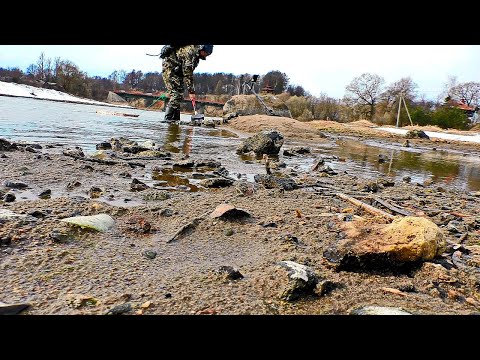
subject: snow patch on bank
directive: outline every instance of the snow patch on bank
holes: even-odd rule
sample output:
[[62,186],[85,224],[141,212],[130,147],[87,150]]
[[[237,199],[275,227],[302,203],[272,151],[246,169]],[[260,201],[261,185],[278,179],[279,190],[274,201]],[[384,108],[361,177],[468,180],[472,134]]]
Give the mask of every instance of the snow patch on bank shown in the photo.
[[[461,135],[444,133],[428,131],[424,131],[426,135],[432,138],[437,138],[449,140],[462,141],[469,142],[480,143],[480,132],[472,135]],[[376,130],[380,130],[390,132],[392,133],[405,135],[409,130],[397,128],[391,128],[377,127]]]
[[38,88],[36,87],[22,84],[10,83],[0,81],[0,95],[19,97],[24,97],[48,100],[69,102],[91,104],[95,105],[112,106],[126,108],[134,108],[126,105],[116,105],[84,98],[77,97],[66,93],[51,89]]

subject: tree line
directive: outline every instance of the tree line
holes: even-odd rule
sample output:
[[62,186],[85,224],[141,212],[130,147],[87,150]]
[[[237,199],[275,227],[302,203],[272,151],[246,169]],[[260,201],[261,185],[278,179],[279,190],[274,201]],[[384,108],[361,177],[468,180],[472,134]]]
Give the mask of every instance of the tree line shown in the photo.
[[[71,61],[57,57],[53,59],[49,58],[42,52],[36,62],[28,66],[25,73],[18,68],[0,68],[0,80],[26,84],[39,87],[53,88],[77,96],[90,98],[101,101],[105,100],[109,91],[120,90],[136,90],[152,93],[167,91],[161,72],[150,72],[144,73],[140,70],[133,69],[129,72],[122,70],[115,70],[107,77],[94,76],[90,77]],[[251,79],[253,75],[247,74],[238,75],[221,73],[200,73],[194,75],[195,86],[197,95],[237,95],[244,92],[243,83]],[[281,93],[285,90],[297,95],[306,94],[302,87],[289,85],[288,75],[279,71],[271,71],[260,77],[261,81],[254,84],[254,89],[258,91],[267,85],[273,88],[276,93]]]
[[[409,77],[402,78],[390,84],[385,84],[384,78],[377,74],[365,73],[353,79],[345,88],[345,96],[341,99],[333,98],[324,93],[314,97],[300,85],[290,83],[288,75],[278,70],[274,70],[260,76],[260,80],[252,84],[254,91],[259,92],[268,87],[286,103],[294,118],[302,121],[321,120],[329,120],[347,122],[364,119],[380,124],[395,124],[401,97],[405,100],[413,122],[420,125],[437,125],[443,128],[451,128],[466,129],[470,124],[466,112],[450,105],[460,101],[469,106],[477,109],[480,104],[480,82],[459,83],[455,77],[450,77],[436,100],[427,100],[425,95],[417,95],[418,85]],[[120,90],[135,90],[151,93],[165,92],[166,88],[161,72],[144,72],[134,69],[129,72],[122,70],[115,70],[107,77],[94,76],[90,77],[71,61],[59,58],[50,59],[42,52],[36,62],[28,66],[25,73],[18,68],[0,68],[0,80],[56,89],[78,96],[104,101],[109,91]],[[194,73],[196,92],[198,96],[216,97],[221,101],[226,101],[231,96],[246,93],[245,83],[252,79],[252,74],[242,74],[220,73]],[[411,123],[404,110],[400,115],[401,126]]]

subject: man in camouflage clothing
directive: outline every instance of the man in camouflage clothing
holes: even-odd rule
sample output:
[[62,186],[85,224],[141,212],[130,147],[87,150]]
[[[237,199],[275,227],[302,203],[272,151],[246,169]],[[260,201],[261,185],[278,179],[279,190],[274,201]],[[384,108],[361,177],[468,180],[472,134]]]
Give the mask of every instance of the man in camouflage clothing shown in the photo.
[[195,89],[193,81],[193,74],[194,70],[198,65],[200,59],[204,60],[213,52],[213,45],[193,45],[179,46],[167,45],[162,48],[160,57],[162,58],[162,72],[163,78],[170,96],[169,102],[165,111],[165,115],[164,120],[168,122],[172,122],[180,120],[180,105],[183,100],[184,84],[189,94],[189,98],[193,101],[195,98]]

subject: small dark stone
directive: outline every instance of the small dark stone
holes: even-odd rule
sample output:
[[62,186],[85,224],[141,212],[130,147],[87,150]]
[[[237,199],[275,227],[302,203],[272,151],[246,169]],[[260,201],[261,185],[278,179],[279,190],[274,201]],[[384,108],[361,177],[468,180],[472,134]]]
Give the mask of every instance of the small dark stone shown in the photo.
[[39,150],[43,148],[40,144],[27,144],[27,147],[31,147],[31,148]]
[[22,182],[19,182],[5,181],[3,185],[8,188],[20,189],[27,188],[28,186],[28,185]]
[[214,174],[226,177],[230,176],[229,175],[229,171],[224,167],[217,167],[213,172]]
[[226,278],[231,280],[235,280],[240,279],[244,277],[239,271],[239,270],[233,267],[229,266],[221,266],[218,271],[218,272],[227,274],[226,275]]
[[317,283],[316,287],[318,290],[318,292],[319,296],[323,296],[328,294],[329,293],[337,287],[335,283],[329,280],[324,280]]
[[116,306],[108,311],[106,314],[107,315],[120,315],[131,311],[132,309],[132,307],[130,303],[126,303],[124,304],[123,304]]
[[25,148],[25,152],[26,151],[34,153],[38,153],[37,152],[32,146],[26,146]]
[[112,147],[111,143],[107,142],[103,142],[96,145],[96,147],[97,150],[105,150],[112,149]]
[[162,209],[159,214],[161,215],[159,216],[169,217],[174,215],[174,211],[168,208],[164,209]]
[[1,155],[0,153],[0,158],[8,158],[8,156],[2,153]]
[[402,285],[398,287],[398,291],[399,290],[403,292],[418,292],[413,284],[405,284],[407,285]]
[[57,230],[53,230],[49,235],[52,240],[56,242],[63,243],[67,242],[69,239],[69,238],[68,234],[62,233],[61,232]]
[[42,218],[46,216],[46,214],[41,211],[37,210],[31,210],[33,211],[29,211],[28,214],[36,218]]
[[9,236],[3,236],[5,237],[0,237],[0,246],[7,246],[11,244],[11,237]]
[[157,256],[157,252],[151,250],[147,250],[143,252],[144,257],[148,258],[149,259],[153,259]]
[[167,292],[164,296],[166,297],[164,298],[171,298],[172,296],[172,294],[168,293]]
[[283,234],[285,235],[281,235],[280,238],[281,240],[286,242],[289,243],[293,243],[298,244],[299,242],[298,238],[295,236],[291,234]]
[[100,197],[103,192],[103,190],[97,187],[91,187],[88,193],[91,198],[96,198]]
[[43,191],[38,195],[38,196],[43,199],[47,199],[51,197],[51,193],[52,193],[50,189],[48,189]]
[[232,236],[234,234],[234,230],[230,228],[224,230],[224,235],[227,236]]
[[146,184],[142,182],[135,178],[132,181],[131,185],[130,183],[130,190],[133,191],[143,191],[149,188]]
[[272,227],[272,228],[276,228],[277,226],[278,225],[274,222],[270,222],[266,223],[261,222],[261,223],[258,224],[265,228]]
[[1,138],[0,139],[0,151],[9,151],[14,149],[15,147],[16,149],[16,145],[11,143],[5,139]]
[[16,196],[12,193],[8,193],[4,195],[3,200],[6,202],[14,202],[16,200]]
[[30,304],[25,303],[11,304],[7,304],[0,302],[0,315],[13,315],[17,314],[30,307]]
[[118,175],[121,177],[126,178],[130,178],[133,176],[129,173],[127,172],[123,172]]
[[77,181],[73,181],[75,182],[69,182],[66,186],[66,188],[70,190],[81,186],[81,183]]

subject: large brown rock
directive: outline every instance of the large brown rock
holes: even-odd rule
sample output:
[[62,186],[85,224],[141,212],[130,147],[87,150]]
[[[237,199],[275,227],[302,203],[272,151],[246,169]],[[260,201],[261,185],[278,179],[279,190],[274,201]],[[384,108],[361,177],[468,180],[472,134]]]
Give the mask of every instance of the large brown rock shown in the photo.
[[[235,95],[226,102],[223,108],[224,117],[230,114],[235,114],[239,116],[261,114],[266,114],[266,109],[252,93],[251,95]],[[290,111],[285,103],[273,94],[262,94],[261,97],[265,104],[274,111],[274,115],[283,117],[292,118]]]
[[391,253],[399,261],[406,261],[429,260],[442,253],[446,248],[446,242],[443,234],[436,224],[426,218],[418,217],[408,216],[397,220],[388,225],[382,230],[383,236],[377,243],[378,246],[377,251]]
[[340,269],[350,270],[376,268],[386,268],[393,266],[430,260],[444,252],[446,248],[446,242],[443,234],[436,224],[425,218],[409,216],[395,220],[393,223],[386,225],[377,224],[371,225],[362,221],[346,222],[343,228],[347,237],[326,251],[324,255],[327,259],[337,264]]
[[258,156],[264,154],[274,154],[274,155],[278,154],[284,142],[284,137],[282,133],[274,129],[266,130],[257,133],[257,134],[246,139],[237,147],[236,152],[239,155],[253,151]]

